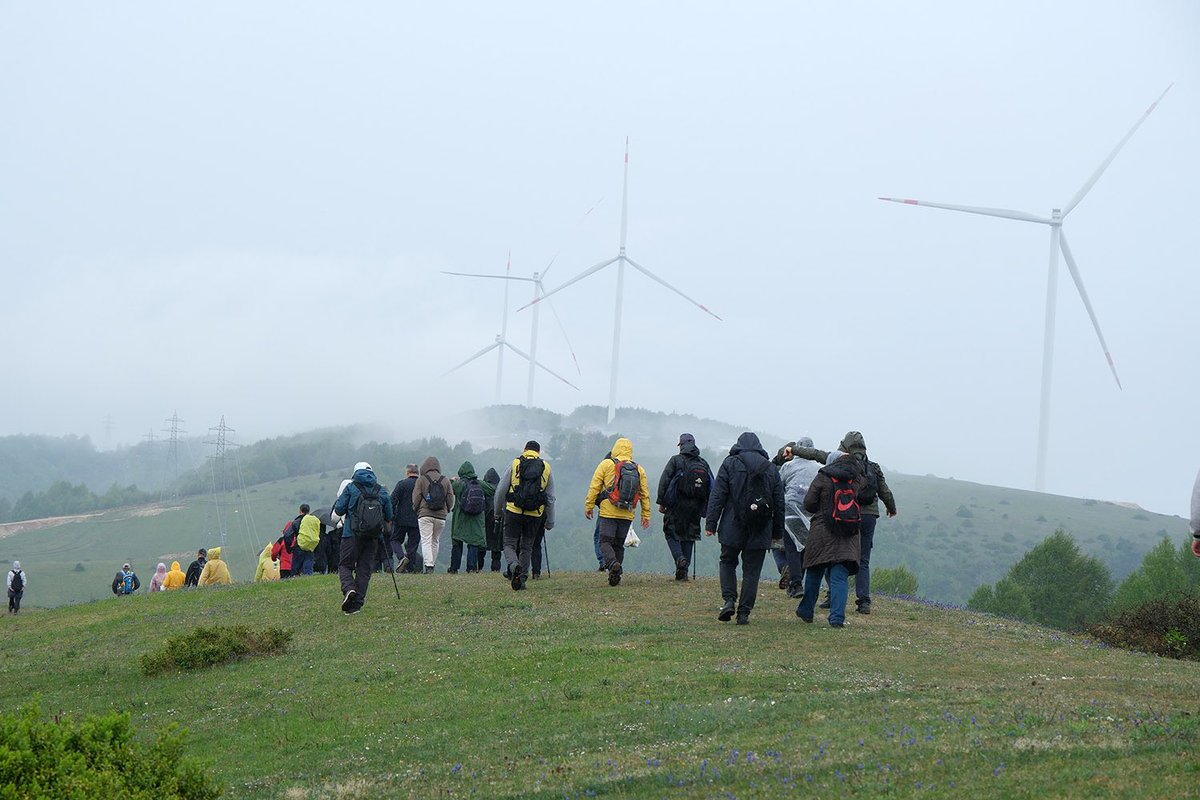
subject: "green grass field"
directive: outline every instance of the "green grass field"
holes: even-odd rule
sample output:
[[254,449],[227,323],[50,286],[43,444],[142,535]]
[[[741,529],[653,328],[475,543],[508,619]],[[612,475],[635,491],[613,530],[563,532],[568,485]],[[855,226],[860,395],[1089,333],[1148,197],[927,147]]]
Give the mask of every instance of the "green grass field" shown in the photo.
[[[176,722],[190,729],[189,753],[209,760],[231,797],[273,798],[476,797],[779,797],[794,793],[865,797],[1193,797],[1200,780],[1200,665],[1117,651],[1048,630],[954,609],[879,597],[869,618],[853,614],[847,629],[801,624],[783,593],[766,582],[748,628],[715,621],[719,592],[714,578],[679,584],[662,576],[631,574],[614,590],[596,573],[555,573],[517,594],[495,575],[401,576],[399,601],[389,575],[376,575],[364,613],[346,617],[333,576],[117,599],[5,617],[0,669],[0,704],[10,710],[38,695],[46,714],[84,715],[115,709],[128,712],[146,736]],[[143,678],[137,660],[173,634],[217,622],[286,626],[296,632],[290,653],[186,674]]]

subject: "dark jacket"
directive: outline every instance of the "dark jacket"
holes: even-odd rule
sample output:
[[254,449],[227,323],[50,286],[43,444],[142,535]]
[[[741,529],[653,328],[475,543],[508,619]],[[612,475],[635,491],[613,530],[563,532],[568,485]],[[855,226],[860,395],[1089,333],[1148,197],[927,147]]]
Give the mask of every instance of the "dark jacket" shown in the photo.
[[[485,526],[486,546],[489,551],[499,551],[503,549],[502,536],[502,528],[493,514],[492,509],[488,509],[485,513]],[[498,486],[500,481],[499,473],[493,468],[489,468],[483,479],[494,487]]]
[[[874,472],[878,487],[878,498],[871,503],[862,506],[861,513],[879,517],[879,501],[882,501],[889,514],[896,514],[897,508],[894,497],[887,484],[882,468],[876,463],[868,459],[864,440],[860,432],[849,432],[841,444],[842,451],[855,455],[861,463],[869,466]],[[793,447],[794,456],[826,464],[829,458],[830,452],[808,447]]]
[[709,491],[710,497],[713,480],[710,467],[694,443],[688,443],[683,446],[679,454],[671,457],[660,476],[655,504],[665,509],[663,522],[664,534],[676,539],[696,541],[701,537],[699,520],[705,516],[708,504],[701,498],[694,498],[686,496],[678,496],[674,506],[667,506],[668,491],[674,477],[680,472],[689,471],[696,465],[702,465],[709,478]]
[[116,574],[112,583],[112,590],[114,594],[120,595],[125,594],[124,589],[124,583],[127,575],[132,577],[132,585],[130,593],[135,592],[140,588],[140,581],[137,576],[132,570],[127,573],[125,570],[119,570]]
[[860,490],[865,482],[860,464],[854,456],[846,454],[819,470],[805,497],[804,510],[811,515],[810,530],[804,552],[804,569],[828,566],[840,563],[845,565],[850,575],[857,574],[860,556],[860,535],[856,533],[850,537],[836,536],[830,526],[834,489],[830,473],[842,480],[850,480],[855,491]]
[[[756,434],[747,432],[741,434],[720,467],[711,493],[706,515],[706,529],[711,532],[717,532],[720,545],[742,549],[769,549],[772,540],[781,539],[784,533],[784,492],[777,468],[771,463]],[[765,468],[771,497],[772,511],[771,520],[756,530],[745,530],[736,512],[746,501],[746,486],[749,473]]]
[[199,579],[203,571],[207,559],[198,558],[189,565],[185,578],[185,587],[189,587],[198,586]]
[[[361,469],[354,472],[351,482],[345,488],[334,504],[333,512],[347,520],[342,529],[342,538],[349,538],[354,535],[349,518],[362,495],[362,489],[369,489],[379,486],[374,472],[369,469]],[[393,511],[389,494],[380,487],[379,497],[382,502],[383,515],[386,522],[391,522],[393,518]]]
[[391,495],[391,502],[396,518],[396,528],[410,528],[414,529],[418,527],[418,522],[416,513],[412,506],[413,489],[417,481],[417,476],[413,475],[404,478],[397,483]]

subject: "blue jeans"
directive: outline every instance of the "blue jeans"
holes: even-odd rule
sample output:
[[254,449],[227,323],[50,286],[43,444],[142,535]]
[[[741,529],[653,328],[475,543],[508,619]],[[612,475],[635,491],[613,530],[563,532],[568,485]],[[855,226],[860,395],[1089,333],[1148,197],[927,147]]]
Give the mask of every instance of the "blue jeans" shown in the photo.
[[679,558],[683,557],[687,559],[690,565],[693,557],[695,541],[691,540],[683,540],[677,539],[671,536],[666,536],[666,541],[674,562],[678,562]]
[[860,523],[860,555],[859,568],[856,578],[856,604],[870,603],[870,558],[873,547],[873,535],[878,520],[877,516],[863,514]]
[[805,619],[812,620],[820,590],[822,579],[828,574],[830,589],[830,597],[831,605],[828,618],[830,625],[839,625],[845,622],[845,609],[848,596],[848,570],[844,564],[835,564],[826,569],[808,569],[805,573],[803,597],[799,605],[798,614]]
[[313,575],[314,553],[310,551],[305,551],[297,547],[292,554],[292,575]]

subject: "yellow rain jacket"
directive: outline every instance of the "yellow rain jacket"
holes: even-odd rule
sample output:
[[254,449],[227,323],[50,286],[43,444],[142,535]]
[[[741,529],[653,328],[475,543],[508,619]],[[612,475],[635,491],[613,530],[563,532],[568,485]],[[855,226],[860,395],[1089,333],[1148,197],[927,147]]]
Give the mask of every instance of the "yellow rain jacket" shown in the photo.
[[208,548],[208,560],[199,579],[198,585],[202,587],[219,584],[226,585],[233,583],[227,565],[220,559],[221,547]]
[[268,542],[260,553],[254,581],[258,582],[265,581],[276,581],[280,579],[278,563],[272,559],[271,553],[273,548],[273,543]]
[[185,573],[181,570],[179,561],[173,561],[170,569],[167,573],[162,585],[163,590],[177,589],[183,587],[185,580]]
[[[600,517],[627,520],[634,520],[634,509],[621,509],[609,501],[608,494],[615,482],[617,461],[632,461],[633,450],[631,441],[626,438],[618,438],[614,444],[611,459],[607,458],[599,463],[593,475],[585,502],[585,511],[594,508],[598,498],[603,498],[600,503]],[[639,463],[638,468],[640,486],[637,501],[641,507],[641,519],[647,523],[651,517],[651,509],[647,478],[644,470]]]

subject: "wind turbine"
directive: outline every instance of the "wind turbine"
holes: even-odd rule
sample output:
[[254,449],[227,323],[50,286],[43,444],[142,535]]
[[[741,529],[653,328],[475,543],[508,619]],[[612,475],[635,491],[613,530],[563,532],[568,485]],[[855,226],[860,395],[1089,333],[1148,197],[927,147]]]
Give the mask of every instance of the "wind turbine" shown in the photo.
[[[533,300],[534,304],[545,295],[544,279],[554,261],[552,260],[541,273],[533,272],[532,277],[512,276],[509,269],[504,275],[453,272],[443,270],[443,274],[476,278],[497,279],[505,281],[505,317],[507,317],[507,293],[509,282],[516,281],[533,283]],[[529,365],[526,406],[532,408],[536,367],[541,365],[536,363],[539,325],[539,305],[534,305],[531,326],[530,352],[528,357]],[[573,359],[577,372],[581,374],[577,359],[565,329],[552,302],[549,305]]]
[[[510,281],[520,279],[511,275],[511,252],[506,263],[505,276],[481,275],[477,277],[488,277],[505,279],[504,290],[502,325],[501,333],[496,336],[493,343],[475,353],[445,373],[449,374],[495,349],[498,353],[496,388],[496,401],[498,405],[501,400],[503,358],[505,347],[530,363],[530,387],[532,387],[532,374],[535,367],[540,368],[578,391],[578,387],[536,360],[536,347],[533,354],[528,354],[513,345],[507,340],[508,298]],[[536,331],[533,343],[536,345]],[[465,273],[446,273],[461,275]]]
[[629,137],[626,137],[619,246],[618,255],[596,264],[549,292],[537,297],[530,303],[518,308],[518,312],[532,306],[536,309],[539,303],[577,282],[613,264],[617,264],[617,286],[614,317],[614,326],[609,398],[607,419],[610,424],[615,416],[623,298],[624,268],[628,265],[681,297],[716,319],[721,320],[719,316],[629,257],[626,252],[628,193]]
[[1126,144],[1171,88],[1172,83],[1148,108],[1063,209],[1053,208],[1048,218],[1017,210],[945,204],[899,198],[881,197],[877,199],[888,201],[970,213],[1047,225],[1050,229],[1050,245],[1044,335],[1044,341],[1035,486],[1036,491],[1044,491],[1048,434],[1050,394],[1053,360],[1058,262],[1058,255],[1060,250],[1085,308],[1089,316],[1110,369],[1119,389],[1121,385],[1113,360],[1081,278],[1077,265],[1061,227],[1068,215],[1084,198]]

